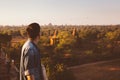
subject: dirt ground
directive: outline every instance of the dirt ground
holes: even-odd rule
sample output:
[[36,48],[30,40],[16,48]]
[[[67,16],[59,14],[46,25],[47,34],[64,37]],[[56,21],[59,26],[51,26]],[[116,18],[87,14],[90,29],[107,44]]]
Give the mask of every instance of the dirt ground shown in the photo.
[[117,60],[105,61],[99,62],[87,64],[82,65],[78,66],[72,67],[70,69],[74,74],[74,75],[76,78],[76,80],[120,80],[120,59],[115,59]]

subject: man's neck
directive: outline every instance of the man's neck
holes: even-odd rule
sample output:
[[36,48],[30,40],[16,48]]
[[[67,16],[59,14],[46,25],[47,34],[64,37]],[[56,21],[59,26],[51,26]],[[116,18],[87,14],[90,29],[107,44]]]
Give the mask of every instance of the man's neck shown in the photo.
[[33,40],[30,38],[28,38],[29,40],[33,42],[33,43],[37,45],[37,43],[38,43],[36,39],[34,40]]
[[34,40],[33,43],[37,45],[37,41]]

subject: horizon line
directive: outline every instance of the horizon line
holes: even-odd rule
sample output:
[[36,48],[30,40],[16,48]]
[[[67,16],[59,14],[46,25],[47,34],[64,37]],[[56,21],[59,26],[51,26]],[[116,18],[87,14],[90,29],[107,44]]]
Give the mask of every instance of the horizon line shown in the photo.
[[[47,25],[56,26],[110,26],[111,25],[115,26],[116,25],[120,25],[120,23],[118,24],[55,24],[50,23],[46,24],[40,24],[40,26],[49,26]],[[2,27],[7,26],[26,26],[30,24],[31,23],[27,24],[2,24],[4,25],[0,24],[0,28],[2,25]],[[33,21],[33,23],[34,23],[34,22]]]

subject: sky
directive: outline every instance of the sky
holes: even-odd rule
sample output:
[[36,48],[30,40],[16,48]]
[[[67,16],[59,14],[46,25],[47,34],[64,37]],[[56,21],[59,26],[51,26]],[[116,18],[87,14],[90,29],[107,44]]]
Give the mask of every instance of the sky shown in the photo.
[[28,25],[29,23],[36,22],[40,23],[42,25],[51,23],[55,25],[60,25],[64,24],[73,25],[107,25],[111,24],[115,25],[116,24],[120,24],[120,0],[0,0],[0,25]]

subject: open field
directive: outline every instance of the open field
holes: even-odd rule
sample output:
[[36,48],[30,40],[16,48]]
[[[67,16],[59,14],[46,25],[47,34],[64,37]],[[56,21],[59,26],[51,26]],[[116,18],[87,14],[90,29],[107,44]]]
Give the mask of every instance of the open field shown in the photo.
[[76,78],[76,80],[120,80],[120,59],[116,59],[118,60],[105,61],[93,63],[81,65],[79,66],[77,66],[70,68],[74,74]]

